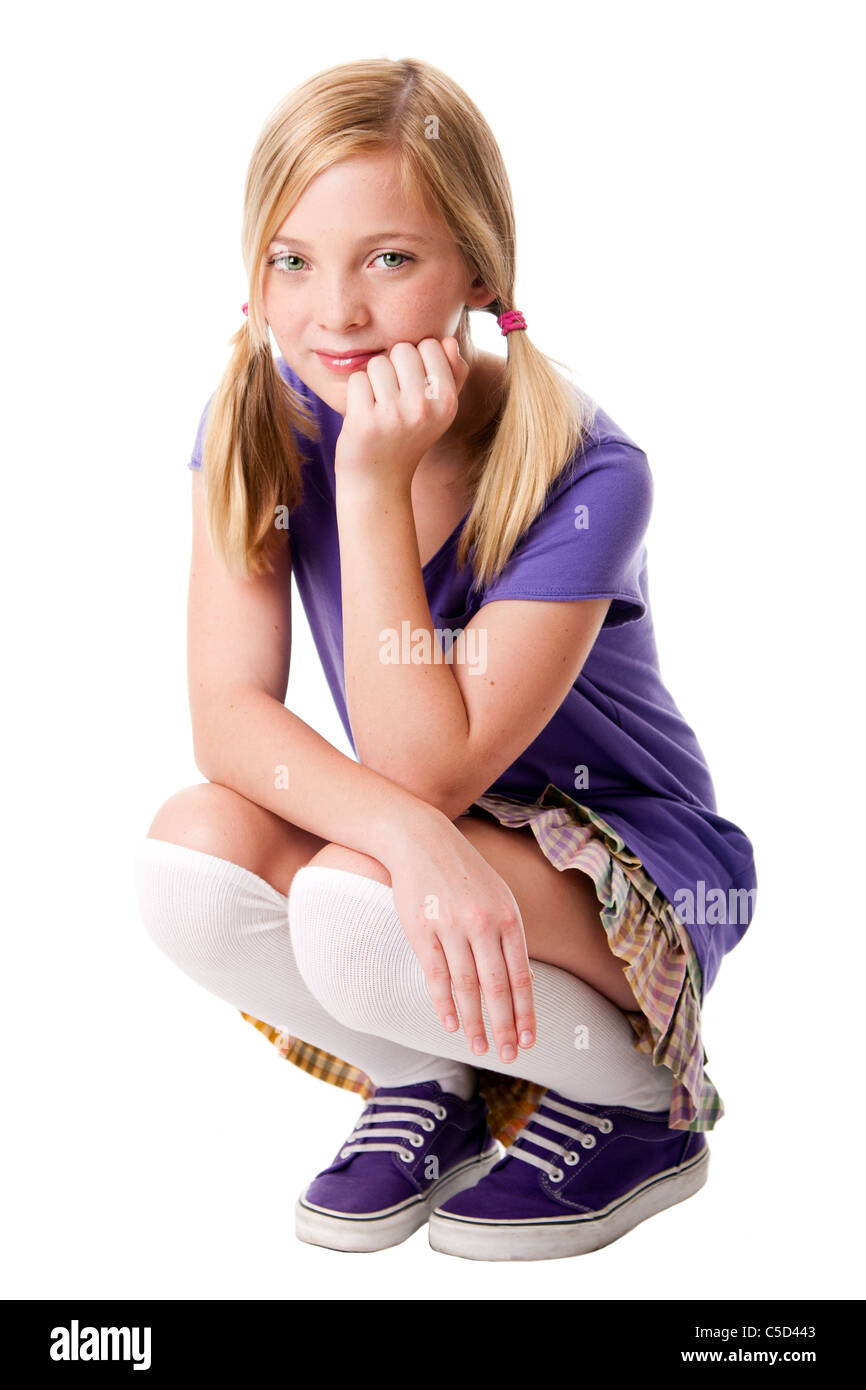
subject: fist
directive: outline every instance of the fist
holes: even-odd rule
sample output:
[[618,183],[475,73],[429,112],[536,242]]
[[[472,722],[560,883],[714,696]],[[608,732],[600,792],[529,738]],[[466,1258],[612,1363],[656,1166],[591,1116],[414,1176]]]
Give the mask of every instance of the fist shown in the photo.
[[470,369],[460,354],[455,337],[423,339],[417,347],[407,342],[396,343],[388,354],[377,355],[348,377],[346,413],[336,448],[335,465],[342,473],[373,474],[383,482],[408,485],[422,457],[452,424],[457,412],[459,395]]

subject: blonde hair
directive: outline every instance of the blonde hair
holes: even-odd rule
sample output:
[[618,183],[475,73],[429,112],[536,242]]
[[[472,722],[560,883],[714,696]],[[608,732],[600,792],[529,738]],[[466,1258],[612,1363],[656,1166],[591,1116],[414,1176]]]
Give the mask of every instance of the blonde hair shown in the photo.
[[[249,282],[248,318],[230,340],[234,349],[210,405],[203,443],[202,462],[210,539],[229,568],[246,576],[272,571],[276,551],[287,535],[273,524],[277,507],[295,508],[302,499],[301,460],[292,429],[313,440],[319,431],[308,405],[279,374],[262,308],[262,280],[267,247],[311,180],[333,163],[350,157],[393,150],[398,154],[402,192],[417,199],[446,223],[473,277],[479,276],[495,297],[484,311],[498,315],[514,306],[516,236],[511,190],[500,150],[483,115],[454,80],[422,60],[382,58],[347,63],[320,72],[290,93],[268,116],[251,157],[245,187],[241,248]],[[463,567],[472,548],[476,586],[487,586],[500,572],[521,536],[541,510],[548,489],[582,443],[596,413],[593,401],[555,369],[523,329],[508,333],[503,385],[492,419],[462,442],[474,501],[459,538],[457,565]],[[464,356],[469,342],[469,309],[464,307],[455,336]],[[436,139],[427,138],[431,116],[437,118]]]

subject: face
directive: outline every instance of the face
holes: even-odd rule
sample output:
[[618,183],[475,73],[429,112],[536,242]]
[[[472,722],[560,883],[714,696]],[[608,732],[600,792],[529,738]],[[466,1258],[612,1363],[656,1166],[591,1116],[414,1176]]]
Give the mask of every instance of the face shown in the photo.
[[299,377],[334,410],[345,415],[348,377],[373,355],[389,352],[395,344],[454,335],[464,306],[479,307],[493,298],[483,284],[473,282],[448,229],[417,203],[401,198],[395,152],[345,159],[319,174],[305,190],[267,249],[262,285],[265,316],[283,357]]

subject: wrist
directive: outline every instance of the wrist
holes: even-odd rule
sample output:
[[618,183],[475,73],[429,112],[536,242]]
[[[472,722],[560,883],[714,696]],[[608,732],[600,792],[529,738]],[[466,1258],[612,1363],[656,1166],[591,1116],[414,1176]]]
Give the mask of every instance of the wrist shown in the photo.
[[345,464],[341,467],[335,463],[336,496],[337,502],[347,499],[354,504],[362,505],[369,502],[378,506],[392,502],[411,503],[411,476],[395,477],[387,475],[382,469],[367,466],[360,468]]
[[380,823],[379,836],[380,843],[374,852],[376,857],[387,869],[419,847],[429,849],[438,842],[447,842],[456,832],[454,823],[438,808],[413,797],[410,802],[400,805],[395,816]]

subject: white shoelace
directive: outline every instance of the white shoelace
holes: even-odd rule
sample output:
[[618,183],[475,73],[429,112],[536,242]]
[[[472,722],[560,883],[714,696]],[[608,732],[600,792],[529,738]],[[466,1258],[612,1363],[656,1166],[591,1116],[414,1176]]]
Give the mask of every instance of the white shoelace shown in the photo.
[[[585,1148],[594,1147],[597,1141],[595,1136],[581,1129],[570,1126],[554,1119],[536,1109],[529,1118],[524,1129],[507,1151],[507,1155],[527,1162],[547,1172],[552,1182],[561,1182],[565,1176],[563,1169],[543,1158],[519,1146],[522,1140],[559,1154],[566,1165],[573,1166],[579,1162],[579,1154],[535,1131],[539,1125],[577,1140]],[[544,1098],[540,1104],[574,1119],[593,1125],[603,1133],[609,1133],[613,1128],[613,1122],[607,1117],[602,1118],[578,1108],[566,1105],[552,1099]]]
[[[445,1119],[448,1111],[440,1103],[418,1097],[392,1095],[375,1097],[369,1100],[356,1128],[349,1136],[344,1147],[340,1150],[340,1157],[345,1158],[355,1152],[396,1152],[403,1162],[412,1162],[416,1155],[403,1144],[395,1143],[367,1142],[371,1139],[375,1140],[401,1138],[416,1148],[424,1144],[423,1136],[412,1130],[394,1128],[388,1129],[362,1128],[366,1125],[378,1125],[402,1121],[413,1121],[429,1132],[435,1127],[435,1119]],[[393,1110],[382,1113],[368,1113],[373,1106],[412,1106],[433,1112],[434,1118],[414,1114],[410,1111]]]

